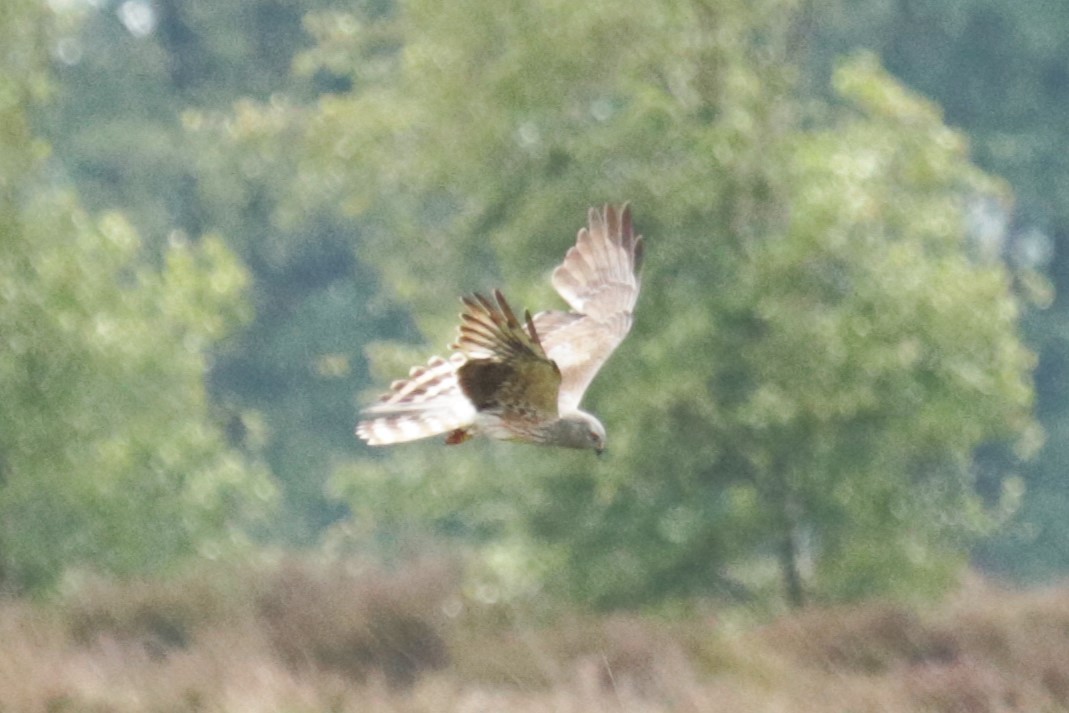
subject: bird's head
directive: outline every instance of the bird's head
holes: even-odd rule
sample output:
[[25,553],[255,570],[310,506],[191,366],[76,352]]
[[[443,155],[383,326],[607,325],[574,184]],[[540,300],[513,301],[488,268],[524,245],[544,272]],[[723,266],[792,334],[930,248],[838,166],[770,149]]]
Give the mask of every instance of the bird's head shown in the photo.
[[556,431],[555,444],[560,446],[581,449],[593,449],[599,456],[605,451],[606,436],[605,429],[598,419],[591,414],[581,411],[576,411],[561,416]]

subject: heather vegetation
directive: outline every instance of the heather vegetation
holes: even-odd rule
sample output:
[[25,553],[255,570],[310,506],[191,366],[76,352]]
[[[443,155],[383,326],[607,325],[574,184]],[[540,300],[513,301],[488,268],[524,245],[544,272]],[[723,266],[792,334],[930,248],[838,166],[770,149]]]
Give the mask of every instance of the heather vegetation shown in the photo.
[[743,612],[708,601],[682,616],[574,613],[549,617],[538,601],[495,603],[466,588],[456,569],[428,559],[397,570],[356,562],[285,561],[228,568],[205,566],[162,579],[125,581],[90,580],[72,586],[50,605],[9,602],[0,607],[0,708],[9,711],[326,711],[707,711],[768,712],[867,711],[933,713],[1069,710],[1069,591],[1063,588],[1015,594],[975,581],[938,606],[914,607],[882,601],[814,608],[763,624]]
[[[238,4],[165,0],[6,0],[0,17],[0,711],[267,710],[731,710],[988,711],[1069,709],[1069,595],[1055,584],[1069,571],[1066,301],[1068,44],[1063,6],[992,1],[686,0],[640,4],[503,0],[252,0]],[[560,306],[545,276],[571,243],[589,205],[629,200],[648,249],[634,331],[586,395],[608,429],[608,457],[495,443],[367,448],[352,435],[359,405],[452,339],[458,294],[502,286],[516,306]]]

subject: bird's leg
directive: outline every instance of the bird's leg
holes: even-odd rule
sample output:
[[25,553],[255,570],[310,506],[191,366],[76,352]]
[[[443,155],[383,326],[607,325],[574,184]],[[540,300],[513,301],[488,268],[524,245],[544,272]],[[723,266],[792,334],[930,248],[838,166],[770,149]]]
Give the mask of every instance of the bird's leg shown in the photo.
[[472,435],[467,428],[458,428],[448,434],[445,440],[445,445],[458,445],[472,438]]

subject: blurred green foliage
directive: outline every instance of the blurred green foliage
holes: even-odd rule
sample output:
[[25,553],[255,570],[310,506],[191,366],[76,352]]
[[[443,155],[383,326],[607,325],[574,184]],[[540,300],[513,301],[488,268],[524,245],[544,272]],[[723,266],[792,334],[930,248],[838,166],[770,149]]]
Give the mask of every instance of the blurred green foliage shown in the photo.
[[228,447],[213,421],[204,386],[207,350],[247,315],[242,297],[248,273],[217,237],[206,237],[195,246],[178,241],[166,250],[161,270],[144,265],[138,235],[121,215],[112,213],[97,219],[86,214],[68,191],[52,186],[42,157],[47,147],[29,132],[24,113],[36,103],[45,44],[33,31],[47,28],[36,3],[25,3],[17,14],[9,4],[0,20],[5,108],[0,207],[0,460],[0,586],[8,590],[49,586],[69,566],[96,567],[123,572],[159,569],[204,545],[226,546],[266,503],[273,491],[266,472]]
[[[777,556],[791,599],[801,602],[807,588],[831,597],[938,590],[965,560],[964,544],[990,524],[972,487],[971,450],[989,439],[1034,442],[1029,375],[1033,359],[1016,338],[1017,304],[1002,263],[971,254],[965,227],[970,201],[1003,200],[1003,188],[969,164],[963,140],[943,124],[938,111],[897,84],[867,55],[843,64],[835,88],[846,103],[808,113],[792,89],[790,55],[793,4],[680,3],[623,12],[615,7],[522,3],[502,11],[476,0],[443,10],[415,1],[384,21],[357,17],[317,22],[322,47],[304,58],[342,72],[341,43],[365,47],[365,55],[349,55],[355,90],[325,99],[304,121],[311,160],[296,191],[337,195],[353,215],[370,225],[358,253],[382,272],[391,297],[411,305],[426,333],[443,339],[454,317],[440,306],[443,295],[504,282],[529,305],[552,299],[542,276],[568,245],[566,239],[588,202],[632,198],[651,255],[634,335],[591,392],[593,404],[609,424],[613,463],[600,467],[571,453],[451,452],[445,462],[419,446],[340,470],[338,480],[366,534],[424,522],[445,533],[460,525],[467,536],[514,543],[511,570],[541,571],[555,587],[604,605],[631,604],[744,584],[746,566],[764,553]],[[374,57],[376,72],[364,74],[365,57]]]
[[[328,544],[391,553],[443,535],[477,551],[485,579],[519,592],[545,587],[603,605],[634,604],[711,591],[760,593],[777,571],[791,599],[935,591],[954,577],[977,537],[994,531],[1021,493],[1014,471],[1042,440],[1031,415],[1033,358],[1018,340],[1019,293],[1043,297],[1044,280],[1019,261],[1007,270],[999,224],[1012,211],[1008,187],[973,166],[964,136],[946,126],[939,109],[890,77],[872,55],[847,53],[865,18],[892,19],[884,3],[864,3],[856,18],[835,2],[684,0],[624,8],[609,3],[372,1],[264,0],[235,4],[136,2],[61,11],[55,33],[35,39],[54,56],[56,102],[31,114],[55,150],[48,174],[59,185],[73,184],[93,212],[119,207],[145,241],[111,262],[98,314],[154,283],[183,285],[175,312],[191,382],[170,407],[199,420],[210,404],[232,447],[267,463],[284,496],[280,514],[259,534],[291,543],[313,544],[326,529]],[[435,442],[368,454],[352,437],[355,405],[452,337],[455,294],[503,286],[514,301],[536,308],[558,304],[545,277],[567,247],[589,204],[631,199],[650,254],[635,331],[590,391],[589,404],[609,427],[611,458],[597,464],[582,455],[478,443],[445,451]],[[221,342],[240,274],[248,270],[253,317]],[[27,162],[34,148],[18,107],[14,156]],[[110,235],[121,220],[83,218],[88,234]],[[946,31],[972,12],[962,3],[950,3]],[[176,259],[204,278],[170,279]],[[883,51],[896,71],[910,54]],[[978,445],[999,455],[975,460]]]
[[[145,239],[147,255],[161,254],[172,231],[191,236],[218,231],[254,278],[247,293],[254,312],[250,321],[214,350],[207,386],[234,445],[266,461],[283,492],[280,515],[267,524],[267,536],[312,545],[323,527],[344,514],[344,507],[325,498],[322,485],[334,464],[354,453],[352,396],[367,378],[360,346],[374,335],[406,335],[405,314],[384,304],[378,311],[366,307],[375,293],[375,275],[356,260],[352,247],[360,238],[360,226],[314,206],[296,205],[286,212],[277,208],[291,192],[299,157],[273,124],[252,130],[249,99],[263,101],[289,112],[340,80],[326,72],[313,77],[290,76],[291,57],[311,41],[301,26],[304,13],[330,4],[329,0],[261,0],[239,3],[191,3],[165,0],[91,6],[64,15],[69,26],[55,42],[66,51],[56,64],[57,82],[63,87],[54,106],[38,115],[40,124],[61,158],[55,166],[78,186],[88,206],[99,211],[120,206]],[[144,14],[143,26],[131,25],[128,7]],[[232,141],[239,125],[243,143]]]
[[[816,72],[822,71],[845,49],[861,44],[880,53],[892,73],[944,106],[949,122],[968,131],[976,163],[1002,176],[1013,185],[1015,205],[992,216],[1003,224],[997,248],[1005,260],[1047,273],[1057,297],[1022,315],[1024,337],[1040,357],[1036,372],[1037,414],[1048,434],[1045,448],[1031,461],[1018,467],[1025,486],[1022,501],[1012,520],[977,550],[977,560],[985,569],[1037,581],[1061,578],[1069,566],[1069,480],[1066,473],[1069,437],[1069,303],[1063,298],[1069,291],[1069,191],[1065,190],[1069,179],[1069,34],[1069,5],[1062,3],[969,2],[965,0],[917,0],[899,3],[863,0],[846,5],[833,2],[821,23],[814,23],[811,44]],[[983,458],[994,471],[1007,465],[1006,453],[989,448]]]

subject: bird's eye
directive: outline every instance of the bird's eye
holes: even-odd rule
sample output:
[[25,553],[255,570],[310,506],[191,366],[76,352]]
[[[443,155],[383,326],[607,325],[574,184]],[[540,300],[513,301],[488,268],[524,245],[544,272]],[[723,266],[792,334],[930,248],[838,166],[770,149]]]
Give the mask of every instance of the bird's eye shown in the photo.
[[596,433],[592,431],[588,434],[591,441],[596,443],[598,441],[598,437]]

